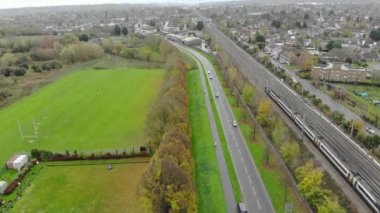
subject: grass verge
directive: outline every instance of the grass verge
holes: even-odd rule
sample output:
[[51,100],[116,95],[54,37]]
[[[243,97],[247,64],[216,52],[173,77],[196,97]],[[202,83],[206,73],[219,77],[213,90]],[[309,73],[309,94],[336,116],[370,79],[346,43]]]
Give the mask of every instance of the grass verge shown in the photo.
[[192,135],[192,150],[195,162],[195,181],[198,198],[198,208],[199,212],[227,212],[222,184],[217,162],[211,130],[208,119],[206,106],[204,100],[204,95],[198,70],[191,70],[188,75],[189,96],[190,102],[190,116]]

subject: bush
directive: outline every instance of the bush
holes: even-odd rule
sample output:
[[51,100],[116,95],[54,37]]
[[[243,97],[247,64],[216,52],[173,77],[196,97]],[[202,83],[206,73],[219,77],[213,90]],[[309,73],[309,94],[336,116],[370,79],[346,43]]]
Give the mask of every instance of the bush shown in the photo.
[[24,63],[20,63],[16,65],[21,68],[28,69],[29,68],[28,64],[23,62]]
[[62,65],[59,61],[55,60],[50,62],[50,67],[53,69],[58,69],[62,68]]
[[12,69],[10,67],[6,67],[1,69],[0,70],[0,74],[4,75],[6,77],[10,76],[12,73]]
[[85,42],[89,41],[90,38],[89,37],[87,34],[81,34],[83,35],[79,35],[78,37],[80,41],[84,41]]
[[22,68],[14,68],[13,70],[13,74],[16,76],[24,76],[26,72],[26,69]]
[[380,28],[376,28],[378,29],[375,29],[371,31],[369,36],[372,40],[376,41],[380,41]]
[[335,112],[332,112],[331,117],[334,123],[336,123],[338,125],[342,125],[345,121],[344,115],[341,113],[337,111],[333,111]]
[[53,159],[54,155],[55,154],[49,151],[46,151],[34,149],[32,149],[31,152],[31,157],[34,158],[35,158],[40,161],[49,161]]
[[312,100],[312,103],[313,105],[318,107],[321,103],[322,105],[322,103],[321,99],[317,98],[316,98]]
[[57,59],[58,57],[58,55],[56,51],[52,48],[45,49],[39,48],[37,48],[34,53],[31,54],[32,59],[36,60],[37,61],[43,61]]
[[39,65],[41,64],[33,64],[32,67],[31,67],[34,72],[36,72],[40,73],[42,70],[41,66]]
[[140,153],[146,153],[147,151],[147,147],[143,146],[140,146]]
[[2,74],[7,77],[14,75],[15,76],[21,76],[25,75],[26,71],[26,69],[18,67],[19,68],[9,67],[5,67],[7,68],[3,68],[0,70],[0,74]]
[[9,97],[13,95],[12,94],[9,90],[1,90],[0,93],[0,101],[4,100]]
[[121,56],[128,59],[136,59],[138,54],[138,51],[135,49],[129,48],[124,49],[121,53]]
[[52,69],[51,65],[49,64],[51,63],[43,63],[41,66],[42,70],[50,71],[50,69]]

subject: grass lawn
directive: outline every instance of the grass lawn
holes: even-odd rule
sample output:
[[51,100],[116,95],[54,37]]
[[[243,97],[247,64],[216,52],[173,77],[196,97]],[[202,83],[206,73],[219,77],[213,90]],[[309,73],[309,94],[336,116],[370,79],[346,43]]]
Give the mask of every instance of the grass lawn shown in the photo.
[[[347,86],[351,100],[355,101],[357,107],[356,108],[358,109],[352,109],[361,115],[362,114],[366,114],[366,116],[370,118],[374,118],[377,116],[378,121],[377,125],[380,126],[380,107],[373,104],[374,99],[375,100],[380,100],[380,89],[379,87],[371,86],[366,86],[351,85]],[[355,94],[358,92],[364,92],[368,93],[369,98],[366,98],[360,97]],[[350,108],[354,108],[351,105]]]
[[300,69],[299,68],[297,65],[286,65],[287,68],[292,71],[296,71]]
[[[365,115],[365,116],[374,120],[377,118],[377,126],[380,127],[380,107],[373,104],[373,100],[380,100],[380,88],[375,86],[350,85],[344,85],[347,90],[347,97],[349,97],[342,101],[338,99],[335,100],[341,102],[344,106],[348,108],[355,113],[360,116]],[[333,98],[334,90],[328,90],[326,86],[322,86],[318,88]],[[364,92],[368,93],[368,97],[361,97],[356,94],[359,92]]]
[[[1,149],[0,162],[4,162],[15,153],[23,151],[27,152],[34,148],[45,149],[55,151],[75,150],[82,151],[95,151],[128,148],[140,145],[143,141],[143,133],[145,117],[153,102],[157,97],[164,75],[164,71],[157,69],[114,68],[110,69],[96,70],[90,69],[74,72],[63,77],[58,81],[47,86],[7,107],[0,110],[0,143]],[[38,129],[39,141],[33,143],[29,140],[21,140],[18,124],[19,118],[24,135],[34,135],[33,119]]]
[[108,212],[142,212],[136,196],[136,190],[142,175],[149,163],[128,163],[126,164],[114,164],[111,171],[106,170],[106,165],[89,165],[67,166],[47,166],[41,171],[36,179],[32,181],[30,186],[24,191],[23,196],[15,205],[11,212]]
[[227,212],[222,184],[217,162],[214,145],[208,118],[206,105],[202,88],[200,76],[198,70],[191,70],[188,75],[188,83],[190,96],[190,116],[192,135],[192,150],[195,162],[195,177],[196,189],[198,197],[198,208],[199,212]]

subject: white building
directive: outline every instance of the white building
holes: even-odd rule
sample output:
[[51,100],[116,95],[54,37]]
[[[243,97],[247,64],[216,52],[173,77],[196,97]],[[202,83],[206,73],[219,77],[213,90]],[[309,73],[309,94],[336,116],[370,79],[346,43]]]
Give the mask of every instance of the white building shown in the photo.
[[0,194],[3,194],[8,185],[6,181],[0,181]]
[[8,160],[6,164],[8,169],[13,169],[20,170],[28,161],[28,156],[24,154],[20,155],[15,155],[9,160]]
[[202,44],[202,40],[200,38],[194,37],[188,37],[183,39],[183,44],[189,46],[201,45]]

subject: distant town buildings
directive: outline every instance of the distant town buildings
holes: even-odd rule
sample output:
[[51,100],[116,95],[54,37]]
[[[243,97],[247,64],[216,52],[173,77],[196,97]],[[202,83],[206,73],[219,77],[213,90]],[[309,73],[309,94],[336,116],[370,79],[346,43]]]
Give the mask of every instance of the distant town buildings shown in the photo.
[[320,80],[331,81],[343,82],[347,83],[352,82],[361,82],[365,80],[367,76],[367,72],[366,72],[365,68],[354,68],[347,64],[341,63],[328,63],[325,65],[321,65],[313,66],[312,71],[312,76],[319,76]]

